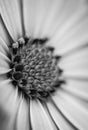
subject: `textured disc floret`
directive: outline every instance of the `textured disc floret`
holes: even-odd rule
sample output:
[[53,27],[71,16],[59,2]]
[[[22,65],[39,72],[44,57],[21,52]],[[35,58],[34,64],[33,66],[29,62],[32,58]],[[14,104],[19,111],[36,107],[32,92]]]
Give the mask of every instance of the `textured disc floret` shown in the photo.
[[16,86],[22,91],[24,95],[26,95],[31,98],[34,98],[43,99],[47,97],[53,92],[55,92],[56,88],[60,86],[61,69],[58,67],[57,62],[57,57],[53,56],[53,48],[51,47],[44,47],[42,43],[46,42],[46,39],[36,39],[20,38],[15,44],[14,42],[10,48],[11,56],[11,68],[10,77],[15,85]]

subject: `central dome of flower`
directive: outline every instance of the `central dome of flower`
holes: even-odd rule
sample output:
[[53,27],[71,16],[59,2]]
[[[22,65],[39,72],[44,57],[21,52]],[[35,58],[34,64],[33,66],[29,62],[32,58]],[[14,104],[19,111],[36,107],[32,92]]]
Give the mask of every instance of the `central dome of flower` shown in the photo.
[[49,93],[55,92],[56,88],[60,86],[61,82],[60,79],[62,70],[58,67],[57,63],[58,63],[57,61],[59,57],[55,56],[53,56],[53,49],[55,49],[51,47],[47,47],[43,46],[43,42],[44,43],[48,40],[46,39],[38,39],[24,38],[20,38],[17,42],[13,43],[11,47],[10,46],[11,60],[11,71],[9,75],[12,80],[13,84],[19,88],[23,93],[25,95],[31,98],[34,98],[43,99],[49,96],[51,94]]

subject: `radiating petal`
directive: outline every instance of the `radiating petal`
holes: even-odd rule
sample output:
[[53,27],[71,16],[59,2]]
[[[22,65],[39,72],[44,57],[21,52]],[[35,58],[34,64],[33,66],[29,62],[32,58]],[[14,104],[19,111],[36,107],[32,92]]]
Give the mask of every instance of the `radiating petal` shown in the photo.
[[12,41],[12,39],[9,34],[5,27],[1,17],[0,18],[0,36],[8,46]]
[[31,121],[33,129],[34,130],[54,130],[55,129],[51,121],[49,116],[47,114],[44,108],[41,104],[40,101],[36,101],[32,100],[30,103],[30,109]]
[[4,54],[5,56],[6,54],[9,50],[9,49],[7,45],[1,37],[0,38],[0,52]]
[[74,127],[72,127],[69,123],[68,121],[67,123],[67,121],[62,115],[60,112],[60,110],[59,112],[51,102],[47,102],[47,105],[52,117],[53,117],[54,120],[57,125],[61,130],[66,130],[64,129],[71,130],[75,130]]
[[15,41],[20,37],[22,36],[22,27],[21,22],[20,11],[19,4],[19,0],[7,0],[9,1],[4,0],[0,0],[1,15],[5,24],[7,28],[7,29],[14,40]]
[[[23,9],[24,13],[24,20],[26,32],[29,36],[30,35],[34,36],[34,32],[35,34],[37,32],[37,36],[39,32],[40,34],[39,29],[41,29],[40,26],[41,28],[41,23],[42,19],[44,19],[45,14],[44,13],[44,9],[45,5],[43,8],[44,0],[24,0],[23,5],[24,9],[23,7],[24,11]],[[41,12],[40,10],[41,8]],[[35,31],[36,29],[36,32]]]
[[29,117],[27,116],[29,116],[28,112],[29,114],[28,110],[29,111],[27,102],[25,101],[27,100],[22,99],[20,104],[19,107],[17,114],[16,123],[17,123],[16,126],[16,130],[30,130],[29,127]]
[[58,41],[54,43],[57,43],[56,47],[58,44],[58,50],[57,47],[55,53],[58,54],[62,54],[63,57],[68,54],[70,55],[70,53],[72,53],[73,48],[74,50],[78,47],[82,46],[88,42],[88,36],[87,38],[88,29],[87,25],[88,21],[88,18],[85,19],[85,18],[82,20],[86,20],[82,22],[81,20],[82,23],[74,27],[72,31],[71,29],[69,33],[67,31],[68,37],[63,38],[65,37],[63,37],[61,40],[63,41]]
[[6,130],[14,130],[14,122],[17,111],[19,104],[20,98],[18,97],[18,93],[17,89],[13,89],[15,88],[13,87],[10,80],[7,80],[3,79],[1,80],[0,81],[0,107],[2,107],[2,108],[7,114],[8,121],[7,122],[3,122],[5,127],[6,127]]
[[80,7],[79,6],[80,2],[75,0],[74,1],[72,0],[66,0],[68,1],[62,0],[56,0],[51,2],[50,0],[50,5],[47,12],[46,16],[46,20],[45,20],[42,33],[47,35],[48,34],[51,38],[52,39],[57,36],[57,31],[59,34],[59,30],[61,34],[63,29],[63,33],[64,31],[65,33],[66,29],[70,28],[67,26],[71,26],[70,24],[68,25],[68,20],[71,21],[72,21],[72,15],[74,15],[74,13],[78,10],[76,9]]
[[46,37],[50,36],[52,32],[51,33],[51,28],[54,28],[54,26],[57,20],[57,19],[59,16],[57,17],[59,6],[60,8],[61,2],[57,0],[52,1],[54,0],[24,0],[24,18],[26,30],[26,32],[29,34],[27,35],[31,35],[35,37]]
[[5,73],[10,71],[9,64],[8,64],[10,61],[8,57],[6,55],[1,52],[0,53],[0,74],[5,74]]
[[80,79],[81,80],[71,79],[66,79],[66,84],[61,86],[65,92],[66,90],[67,93],[71,93],[70,94],[75,96],[79,98],[80,99],[84,99],[82,100],[88,101],[88,79],[86,82],[84,79],[84,81]]
[[0,130],[6,130],[9,123],[8,121],[9,119],[9,115],[8,112],[5,110],[6,109],[1,106],[0,107]]
[[[57,54],[66,55],[63,53],[66,53],[74,48],[75,48],[83,44],[84,44],[84,42],[88,41],[87,32],[88,34],[88,29],[87,25],[88,21],[88,10],[87,5],[85,1],[85,0],[84,1],[80,1],[80,0],[78,2],[76,1],[70,0],[72,1],[68,0],[68,2],[66,1],[67,2],[66,6],[64,4],[64,8],[61,9],[63,9],[63,13],[61,13],[61,17],[59,17],[58,23],[60,24],[57,26],[57,30],[55,34],[53,35],[55,36],[52,35],[51,39],[48,43],[48,45],[51,45],[55,47],[56,48],[55,53]],[[67,8],[65,7],[67,6]]]
[[35,16],[36,12],[36,7],[37,1],[33,0],[24,0],[23,3],[24,19],[25,29],[27,34],[30,35],[34,36],[33,35],[35,26],[35,20],[36,14]]
[[71,122],[77,126],[77,128],[78,128],[82,130],[87,130],[88,128],[87,122],[88,118],[88,113],[87,109],[85,109],[83,105],[82,105],[78,102],[72,97],[70,95],[66,94],[63,92],[59,90],[56,95],[52,97],[55,103],[58,107],[63,113]]
[[73,77],[76,79],[76,77],[80,79],[81,78],[87,79],[88,77],[88,59],[87,61],[88,53],[88,45],[86,46],[84,47],[86,48],[80,48],[82,49],[78,51],[73,54],[68,56],[69,57],[62,58],[61,62],[60,63],[61,69],[62,67],[64,71],[63,76],[66,77],[70,77],[68,78]]

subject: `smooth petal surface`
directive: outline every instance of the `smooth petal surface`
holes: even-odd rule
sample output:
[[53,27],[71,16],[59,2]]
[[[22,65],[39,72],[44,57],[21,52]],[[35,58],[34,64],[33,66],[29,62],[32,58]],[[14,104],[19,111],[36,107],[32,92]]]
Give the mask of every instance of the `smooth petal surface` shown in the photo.
[[24,0],[24,4],[23,2],[24,8],[24,20],[26,31],[26,32],[28,35],[32,35],[34,37],[50,37],[51,33],[52,35],[53,29],[52,30],[51,32],[51,28],[56,28],[55,27],[55,23],[59,22],[57,20],[59,16],[58,13],[59,8],[63,2],[63,0],[62,1],[62,2],[60,0],[53,0],[55,1],[51,0]]
[[69,36],[66,37],[65,35],[65,38],[63,37],[60,42],[59,40],[56,42],[50,41],[53,43],[57,43],[55,44],[56,48],[55,54],[59,54],[63,56],[64,58],[65,55],[69,55],[74,51],[72,50],[76,50],[76,48],[77,48],[84,45],[88,41],[87,32],[88,34],[88,29],[87,25],[88,21],[88,18],[84,19],[86,18],[83,19],[84,21],[81,20],[82,23],[81,24],[77,24],[74,28],[73,26],[73,29],[72,29],[68,32],[65,33]]
[[25,29],[28,36],[34,36],[33,34],[34,32],[35,26],[36,22],[35,24],[36,18],[36,7],[37,9],[36,4],[38,5],[38,4],[36,0],[23,0],[23,7],[24,15],[24,19]]
[[15,90],[12,85],[10,80],[0,79],[0,107],[2,107],[2,108],[5,112],[6,114],[7,112],[7,119],[8,117],[7,122],[2,122],[6,128],[6,130],[13,130],[14,128],[14,124],[15,118],[17,111],[19,105],[20,99],[18,96],[18,92],[16,88]]
[[65,92],[59,90],[56,95],[52,97],[55,103],[58,107],[68,119],[69,120],[76,126],[78,127],[76,128],[83,130],[87,130],[88,128],[87,119],[88,121],[88,112],[86,108],[85,110],[85,107],[78,102],[78,101],[73,98],[75,97],[71,97],[68,93],[67,95]]
[[66,130],[64,129],[71,130],[75,130],[69,123],[69,121],[68,123],[66,119],[65,121],[65,119],[61,114],[59,111],[58,112],[54,105],[50,102],[47,102],[47,105],[50,112],[55,122],[60,129],[61,130]]
[[88,41],[87,32],[88,34],[88,25],[87,27],[88,21],[88,8],[87,4],[88,5],[85,0],[84,1],[78,0],[80,1],[67,0],[69,1],[64,1],[63,3],[63,7],[61,9],[60,15],[58,19],[58,25],[55,32],[53,32],[53,34],[49,42],[48,41],[48,45],[54,46],[55,48],[55,54],[58,54],[63,56],[64,55],[70,51],[74,48],[75,48],[83,44]]
[[0,130],[6,130],[9,123],[8,120],[9,120],[9,116],[6,110],[1,106],[0,107]]
[[[9,49],[7,45],[1,37],[0,38],[0,52],[4,55],[6,56],[6,54],[9,50]],[[8,60],[9,62],[9,59]]]
[[88,101],[88,79],[86,82],[84,79],[84,81],[80,79],[81,80],[71,79],[66,79],[67,83],[66,81],[66,84],[61,86],[61,88],[69,94],[70,92],[70,94],[75,96],[76,97],[77,97],[82,100],[84,101]]
[[2,38],[4,42],[8,45],[10,44],[11,40],[9,34],[8,34],[3,22],[0,16],[0,38]]
[[31,121],[33,129],[34,130],[55,130],[55,127],[52,123],[50,118],[47,114],[44,108],[40,102],[41,101],[31,101],[30,103],[30,107]]
[[72,77],[76,79],[76,78],[80,79],[84,79],[85,80],[86,79],[87,81],[88,77],[88,59],[87,61],[88,53],[88,44],[84,47],[86,48],[82,48],[74,53],[74,54],[67,56],[69,57],[62,58],[61,62],[60,63],[61,68],[64,70],[63,76],[68,78],[72,78]]
[[[0,74],[5,74],[5,73],[10,71],[9,65],[8,64],[10,61],[8,57],[6,56],[5,51],[6,48],[5,45],[4,41],[1,39],[0,40]],[[4,48],[5,46],[5,49]]]
[[15,41],[20,37],[22,36],[22,29],[21,20],[20,11],[19,0],[0,0],[1,15],[5,24],[7,29],[11,36],[14,40]]
[[19,107],[16,117],[17,115],[16,122],[16,130],[30,130],[29,127],[29,114],[28,116],[29,111],[27,102],[23,99],[22,98],[20,105],[19,103]]

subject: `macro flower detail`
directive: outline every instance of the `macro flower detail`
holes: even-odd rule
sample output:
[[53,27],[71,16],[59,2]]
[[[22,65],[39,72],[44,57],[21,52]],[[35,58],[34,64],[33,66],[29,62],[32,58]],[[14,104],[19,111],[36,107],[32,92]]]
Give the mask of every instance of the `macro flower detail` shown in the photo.
[[0,0],[0,130],[88,130],[88,67],[88,9],[88,0]]
[[[22,38],[18,40],[18,42],[12,44],[12,45],[10,48],[11,55],[10,53],[11,60],[10,67],[11,65],[11,70],[8,74],[7,72],[7,77],[12,79],[13,86],[14,85],[18,87],[18,89],[22,90],[23,94],[24,95],[25,95],[29,98],[35,98],[42,100],[50,95],[50,93],[55,92],[55,91],[57,87],[59,88],[62,82],[61,77],[62,70],[58,67],[57,63],[58,63],[59,56],[54,57],[52,53],[53,53],[53,48],[49,47],[44,47],[43,43],[44,44],[47,40],[48,39],[34,39],[34,40],[26,38]],[[64,81],[63,82],[64,84]]]

